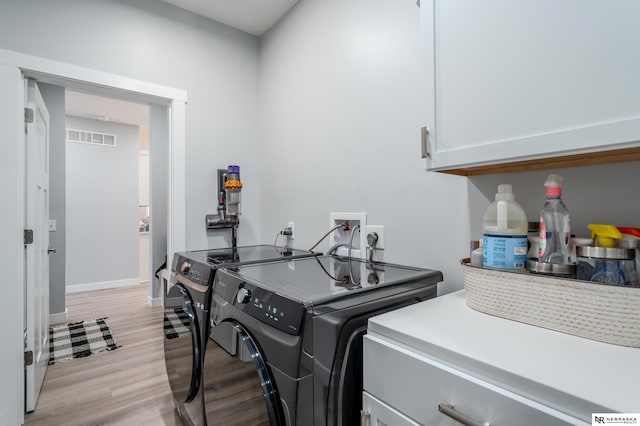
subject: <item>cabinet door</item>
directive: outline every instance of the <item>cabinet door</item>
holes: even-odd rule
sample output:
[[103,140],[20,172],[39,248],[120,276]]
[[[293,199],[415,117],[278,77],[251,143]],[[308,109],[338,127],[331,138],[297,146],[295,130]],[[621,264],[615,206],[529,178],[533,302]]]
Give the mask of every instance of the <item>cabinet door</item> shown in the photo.
[[530,1],[492,0],[479,2],[474,0],[423,0],[421,4],[422,29],[427,49],[429,80],[434,91],[427,97],[435,101],[427,118],[430,154],[427,165],[430,170],[442,170],[640,146],[640,24],[640,2],[633,0],[606,1],[602,0],[548,0]]

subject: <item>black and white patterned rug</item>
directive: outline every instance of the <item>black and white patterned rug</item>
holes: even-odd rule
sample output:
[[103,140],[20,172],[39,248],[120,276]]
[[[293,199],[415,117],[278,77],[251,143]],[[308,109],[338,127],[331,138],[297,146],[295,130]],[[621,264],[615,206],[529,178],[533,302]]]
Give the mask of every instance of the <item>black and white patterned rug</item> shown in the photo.
[[50,327],[50,354],[49,365],[76,358],[86,357],[98,352],[105,351],[111,351],[118,348],[110,330],[103,317],[98,319],[89,321],[83,321]]
[[181,308],[175,308],[167,307],[164,312],[164,331],[166,339],[173,339],[191,334],[190,329],[190,321],[188,313]]

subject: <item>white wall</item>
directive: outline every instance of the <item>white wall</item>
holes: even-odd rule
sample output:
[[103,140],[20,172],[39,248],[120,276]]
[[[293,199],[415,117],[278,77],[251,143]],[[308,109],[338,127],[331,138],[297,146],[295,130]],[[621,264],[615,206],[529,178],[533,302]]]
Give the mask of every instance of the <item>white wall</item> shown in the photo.
[[[34,0],[0,1],[0,48],[8,49],[181,89],[188,92],[186,166],[186,249],[194,249],[226,244],[226,232],[207,235],[204,226],[206,213],[216,213],[216,169],[239,163],[245,187],[243,194],[243,215],[239,238],[241,243],[256,242],[260,228],[260,158],[255,154],[258,148],[257,120],[258,40],[252,36],[156,0],[87,0],[80,2],[69,0]],[[29,24],[39,31],[24,30]]]
[[446,284],[440,290],[448,291],[462,287],[462,278],[458,259],[468,256],[468,223],[467,184],[465,178],[424,172],[425,163],[420,157],[420,127],[424,125],[428,99],[421,94],[427,93],[419,24],[419,10],[414,0],[302,0],[277,26],[261,39],[260,60],[260,125],[264,168],[263,187],[262,240],[272,241],[277,231],[290,220],[296,223],[295,247],[310,248],[328,229],[329,211],[366,211],[368,224],[384,225],[386,245],[384,259],[388,261],[443,270]]
[[67,116],[67,128],[112,134],[116,135],[116,146],[102,146],[93,144],[67,142],[66,147],[66,213],[67,221],[66,244],[66,288],[88,285],[114,285],[139,282],[138,239],[139,130],[137,126]]
[[57,318],[65,318],[66,300],[65,284],[66,280],[65,268],[66,248],[66,217],[65,184],[65,93],[64,88],[47,84],[38,84],[49,114],[50,138],[49,178],[50,188],[49,206],[50,204],[49,218],[56,221],[56,230],[49,233],[49,246],[57,250],[49,256],[50,274],[49,309],[50,317]]
[[[150,289],[149,300],[159,300],[163,297],[162,284],[153,274],[166,260],[165,255],[167,251],[167,223],[168,219],[166,206],[168,205],[167,172],[169,162],[168,153],[169,141],[167,135],[168,122],[165,108],[153,105],[150,109],[150,140],[154,148],[150,152],[150,206],[150,245],[151,255],[150,276],[153,283]],[[172,260],[169,256],[168,266]]]
[[555,173],[563,176],[563,200],[570,212],[572,233],[580,237],[591,237],[588,223],[604,223],[630,227],[640,227],[640,198],[637,186],[640,181],[640,162],[635,161],[615,164],[587,166],[519,173],[474,177],[469,180],[469,192],[479,194],[478,202],[473,204],[474,208],[471,212],[471,231],[473,239],[479,239],[482,232],[482,215],[489,202],[494,200],[497,185],[503,183],[511,183],[517,200],[528,215],[529,220],[538,221],[540,211],[546,200],[544,182],[548,174]]

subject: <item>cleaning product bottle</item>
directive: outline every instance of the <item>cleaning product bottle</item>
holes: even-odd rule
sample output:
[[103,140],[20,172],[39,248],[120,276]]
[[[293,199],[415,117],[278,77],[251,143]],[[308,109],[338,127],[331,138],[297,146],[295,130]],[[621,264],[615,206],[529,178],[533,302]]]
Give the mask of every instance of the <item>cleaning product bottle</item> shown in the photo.
[[483,219],[483,267],[511,270],[521,270],[525,268],[527,258],[528,242],[527,238],[528,224],[527,217],[523,209],[516,201],[510,184],[500,184],[495,197],[495,201],[486,209]]
[[592,231],[593,247],[577,247],[578,264],[578,279],[620,285],[637,285],[635,262],[635,249],[615,248],[615,240],[622,239],[622,234],[614,225],[598,224],[589,224],[588,228]]
[[626,227],[621,227],[617,226],[618,230],[621,232],[622,236],[621,240],[616,241],[616,247],[631,249],[635,249],[636,257],[635,256],[636,279],[636,283],[640,282],[640,228]]
[[570,216],[568,210],[562,201],[561,197],[562,193],[562,176],[550,174],[545,182],[547,200],[540,212],[540,230],[539,253],[539,261],[545,263],[568,264],[574,263],[576,260],[571,258],[569,249],[570,229]]

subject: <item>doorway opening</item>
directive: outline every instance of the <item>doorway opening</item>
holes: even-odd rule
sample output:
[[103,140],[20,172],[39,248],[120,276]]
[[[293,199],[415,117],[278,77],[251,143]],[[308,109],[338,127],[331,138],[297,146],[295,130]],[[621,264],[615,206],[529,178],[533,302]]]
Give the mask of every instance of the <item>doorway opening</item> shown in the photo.
[[[151,184],[150,177],[151,144],[150,135],[150,105],[72,90],[67,88],[65,92],[65,143],[56,145],[57,149],[65,149],[65,201],[66,233],[65,266],[74,265],[65,269],[66,293],[143,284],[151,285],[153,265],[150,241]],[[166,193],[166,185],[161,185],[164,180],[156,183]],[[156,222],[155,225],[165,228],[167,223]]]

